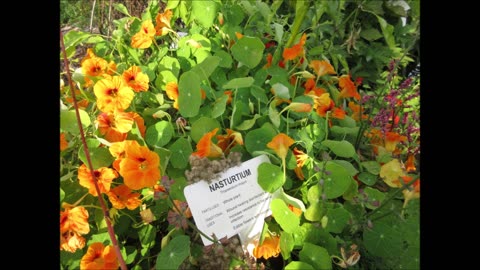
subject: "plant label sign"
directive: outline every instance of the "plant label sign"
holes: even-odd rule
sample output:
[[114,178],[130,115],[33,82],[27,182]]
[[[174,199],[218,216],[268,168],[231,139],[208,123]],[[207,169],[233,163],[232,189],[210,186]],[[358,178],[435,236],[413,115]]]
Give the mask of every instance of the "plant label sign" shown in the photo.
[[[185,187],[184,194],[191,211],[197,227],[204,233],[209,236],[215,235],[219,239],[225,237],[229,238],[238,234],[245,251],[247,245],[251,244],[254,240],[259,238],[263,228],[265,217],[271,215],[270,204],[271,198],[271,194],[263,190],[257,183],[258,173],[257,169],[260,164],[266,162],[271,163],[266,155],[261,155],[244,162],[238,166],[232,167],[221,173],[217,179],[210,182],[204,181],[200,181]],[[202,235],[202,240],[205,246],[213,243]]]

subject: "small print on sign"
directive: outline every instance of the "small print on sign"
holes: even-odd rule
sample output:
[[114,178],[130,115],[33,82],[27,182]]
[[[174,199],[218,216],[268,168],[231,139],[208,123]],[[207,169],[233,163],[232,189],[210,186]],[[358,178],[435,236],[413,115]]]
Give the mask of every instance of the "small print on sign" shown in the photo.
[[[263,227],[265,217],[272,215],[269,207],[271,199],[271,194],[265,191],[259,186],[257,181],[258,175],[257,169],[260,164],[266,162],[271,163],[266,155],[262,155],[242,163],[240,166],[232,167],[225,171],[215,180],[209,183],[206,181],[200,181],[196,183],[185,187],[184,192],[187,201],[198,229],[210,236],[213,234],[219,239],[225,237],[230,238],[238,233],[243,245],[246,245],[259,237]],[[213,242],[202,236],[203,245],[209,245]]]

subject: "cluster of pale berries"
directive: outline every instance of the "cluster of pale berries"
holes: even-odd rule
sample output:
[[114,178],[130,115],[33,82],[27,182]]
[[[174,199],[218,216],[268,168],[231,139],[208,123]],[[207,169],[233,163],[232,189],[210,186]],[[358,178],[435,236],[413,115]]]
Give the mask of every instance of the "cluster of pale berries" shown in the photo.
[[231,167],[237,166],[241,164],[241,158],[242,154],[239,152],[231,152],[228,157],[222,156],[222,158],[210,160],[209,158],[205,157],[199,157],[194,155],[190,155],[189,162],[192,170],[186,170],[185,175],[189,184],[204,180],[210,183],[213,180],[219,177],[220,173],[227,169]]

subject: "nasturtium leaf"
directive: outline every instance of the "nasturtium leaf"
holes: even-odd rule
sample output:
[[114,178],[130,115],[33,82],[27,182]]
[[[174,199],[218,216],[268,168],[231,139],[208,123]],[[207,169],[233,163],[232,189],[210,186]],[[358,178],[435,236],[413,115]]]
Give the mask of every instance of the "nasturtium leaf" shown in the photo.
[[242,8],[237,4],[233,4],[225,8],[226,6],[221,6],[226,9],[222,10],[225,16],[225,23],[231,25],[239,25],[243,20],[245,16],[245,15]]
[[228,96],[226,95],[222,95],[218,98],[217,98],[213,104],[213,106],[211,114],[212,118],[216,118],[222,115],[225,111],[226,105],[228,100]]
[[290,254],[294,247],[294,242],[295,244],[293,237],[291,233],[283,232],[280,237],[280,247],[282,255],[282,258],[283,256],[284,260],[288,260],[290,258]]
[[[114,159],[114,158],[110,153],[108,149],[103,147],[101,148],[91,148],[87,149],[89,150],[90,159],[92,163],[93,169],[96,170],[102,167],[108,167],[113,163]],[[88,164],[88,162],[83,148],[79,148],[78,154],[79,158],[84,164]]]
[[161,147],[165,145],[170,142],[171,138],[173,137],[174,131],[173,127],[171,123],[167,121],[160,121],[150,126],[146,129],[145,138],[145,140],[149,146],[156,147]]
[[373,228],[366,228],[363,232],[363,242],[367,250],[374,256],[387,257],[395,256],[402,251],[403,243],[403,236],[401,231],[396,223],[390,224],[392,223],[382,219],[373,222]]
[[226,52],[222,50],[221,50],[219,51],[218,51],[214,54],[215,56],[220,58],[220,61],[218,65],[223,68],[231,68],[233,61],[231,55]]
[[110,245],[111,243],[111,239],[107,231],[105,231],[105,232],[93,234],[91,235],[89,240],[87,241],[86,246],[90,246],[92,243],[96,242],[100,242],[104,244],[105,245]]
[[177,58],[176,58],[169,56],[164,56],[159,62],[157,67],[159,71],[161,71],[168,70],[172,72],[175,77],[178,77],[180,70],[180,64]]
[[192,117],[197,115],[201,104],[201,90],[200,85],[201,81],[199,77],[195,73],[191,71],[187,71],[180,76],[178,87],[179,95],[178,99],[179,111],[182,116],[187,117]]
[[358,172],[358,170],[349,162],[345,160],[332,160],[332,162],[342,166],[342,167],[346,169],[346,170],[352,177],[356,175]]
[[300,260],[309,264],[313,266],[314,269],[323,270],[328,270],[332,269],[332,264],[329,253],[325,248],[306,242],[305,242],[303,247],[299,254]]
[[183,191],[184,189],[188,184],[185,177],[175,177],[174,179],[174,183],[171,185],[170,194],[172,198],[177,200],[184,201],[186,200]]
[[361,165],[370,173],[374,175],[379,175],[381,167],[381,165],[376,161],[363,161],[365,162],[361,162]]
[[307,196],[308,201],[310,205],[309,205],[304,214],[305,218],[310,221],[319,221],[325,213],[325,208],[320,198],[321,198],[321,194],[322,190],[320,186],[318,185],[313,185],[308,189]]
[[208,28],[211,27],[219,9],[219,4],[214,1],[193,1],[189,3],[191,3],[192,11],[191,18],[193,18],[201,24],[204,28]]
[[251,129],[254,125],[256,121],[259,117],[262,117],[258,114],[255,114],[253,118],[251,119],[244,120],[243,122],[235,127],[233,128],[236,130],[242,131],[243,130],[247,130]]
[[360,181],[364,183],[369,186],[372,186],[377,182],[378,176],[370,173],[370,172],[365,171],[360,173],[359,173],[357,177],[359,181]]
[[385,194],[377,189],[376,189],[369,187],[365,187],[364,189],[364,193],[366,194],[368,198],[368,202],[365,205],[367,208],[372,209],[378,208],[382,203],[385,198]]
[[205,133],[210,132],[215,128],[219,128],[219,129],[217,133],[218,134],[222,133],[220,129],[221,127],[220,123],[216,120],[212,118],[206,117],[201,117],[191,124],[191,136],[192,140],[196,143],[203,137]]
[[160,158],[160,166],[161,174],[164,175],[169,162],[169,160],[172,154],[172,152],[168,149],[160,147],[156,148],[154,148],[154,152],[158,154]]
[[329,254],[334,254],[338,252],[337,245],[337,240],[328,232],[324,229],[316,226],[311,223],[303,223],[300,229],[300,233],[296,235],[301,237],[295,240],[295,244],[301,246],[302,246],[304,242],[308,242],[326,248]]
[[[77,122],[76,114],[75,110],[71,110],[67,111],[61,111],[60,114],[60,129],[71,133],[75,135],[79,135],[80,131]],[[83,130],[92,124],[91,123],[90,117],[87,112],[81,109],[79,109],[79,114],[82,125]]]
[[324,191],[326,195],[327,199],[332,199],[340,196],[347,190],[350,185],[352,178],[345,169],[341,166],[335,163],[331,162],[327,162],[325,167],[326,171],[328,171],[331,173],[329,175],[325,175],[324,184]]
[[251,94],[259,101],[264,104],[268,103],[268,98],[266,94],[266,91],[262,88],[256,85],[252,85],[252,86],[250,89]]
[[272,86],[273,89],[276,97],[283,99],[290,99],[290,97],[289,88],[283,84],[281,83],[274,83]]
[[139,239],[142,245],[143,246],[147,246],[151,244],[155,241],[155,237],[156,231],[155,227],[149,224],[145,224],[147,225],[142,226],[138,232],[139,236]]
[[238,61],[244,64],[251,69],[255,68],[261,61],[263,57],[263,53],[265,48],[265,46],[259,37],[251,37],[245,36],[239,40],[232,46],[231,50],[234,58]]
[[270,209],[271,207],[272,214],[277,222],[284,231],[288,233],[292,233],[299,229],[299,225],[300,221],[299,217],[297,216],[290,210],[282,199],[273,199],[270,204]]
[[137,254],[137,250],[135,246],[123,246],[121,250],[122,256],[124,259],[125,257],[125,263],[128,264],[132,263],[134,260]]
[[284,177],[283,172],[280,167],[270,163],[263,163],[258,166],[258,183],[264,191],[271,193],[275,192],[278,189],[284,184]]
[[354,197],[357,196],[358,192],[358,185],[357,181],[351,181],[351,183],[347,190],[346,190],[342,196],[343,199],[347,201],[349,201],[353,200]]
[[324,146],[328,147],[334,154],[340,157],[349,158],[353,157],[355,154],[355,149],[353,145],[349,142],[345,140],[340,141],[330,140],[324,140],[321,144]]
[[252,130],[246,134],[245,139],[245,146],[247,151],[253,156],[253,152],[258,151],[262,151],[267,150],[267,143],[271,141],[273,137],[277,134],[274,128],[270,125],[264,125],[260,128]]
[[328,217],[328,223],[325,229],[330,232],[337,233],[341,233],[350,218],[350,213],[342,207],[338,207],[340,208],[328,209],[326,216]]
[[176,76],[169,70],[163,70],[158,73],[156,78],[155,81],[155,87],[158,89],[166,90],[166,84],[170,82],[173,82],[178,83],[178,80]]
[[353,128],[357,127],[357,124],[355,120],[349,116],[346,115],[343,119],[338,119],[338,122],[341,127]]
[[166,5],[165,9],[169,9],[172,10],[176,8],[180,2],[180,0],[168,0]]
[[61,187],[60,190],[60,202],[62,202],[65,197],[65,193],[63,189]]
[[208,81],[208,79],[213,72],[217,67],[220,62],[220,58],[216,56],[207,56],[203,61],[199,63],[190,70],[191,71],[195,73],[201,81]]
[[281,122],[281,118],[279,113],[277,110],[274,102],[271,102],[269,107],[268,110],[268,115],[273,125],[277,128],[279,128]]
[[346,127],[336,126],[332,126],[330,129],[333,135],[341,136],[350,135],[355,136],[358,134],[359,128],[360,127]]
[[128,10],[123,4],[119,3],[114,3],[113,6],[115,9],[116,10],[125,15],[126,15],[130,17],[131,16],[128,11]]
[[172,155],[170,161],[173,167],[181,169],[186,167],[188,163],[189,157],[192,153],[193,152],[192,147],[188,140],[184,138],[180,138],[172,144],[169,148],[172,153]]
[[224,89],[229,89],[246,88],[251,86],[254,82],[254,78],[252,77],[246,77],[242,78],[236,78],[232,79],[226,83],[221,87]]
[[285,266],[285,270],[314,270],[314,269],[310,264],[300,261],[292,261],[287,265]]
[[[171,240],[164,249],[162,249],[158,255],[155,268],[159,270],[166,269],[164,270],[177,269],[188,256],[190,253],[190,237],[186,235],[179,235]],[[196,2],[204,2],[202,1],[193,1]]]

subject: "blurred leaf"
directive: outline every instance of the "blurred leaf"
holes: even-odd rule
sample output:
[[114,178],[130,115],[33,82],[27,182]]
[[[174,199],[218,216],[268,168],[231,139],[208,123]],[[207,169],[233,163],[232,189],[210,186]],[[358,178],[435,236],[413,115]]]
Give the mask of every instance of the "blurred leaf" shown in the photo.
[[359,181],[360,181],[364,183],[369,186],[373,186],[377,181],[378,180],[378,176],[372,174],[368,172],[360,172],[357,177]]
[[361,162],[361,165],[370,173],[374,175],[379,175],[381,167],[381,165],[376,161],[363,161],[365,162]]
[[349,142],[345,140],[340,141],[330,140],[326,140],[321,143],[321,144],[327,147],[336,155],[340,157],[349,158],[353,157],[355,154],[355,149],[353,145]]
[[145,138],[145,140],[149,146],[155,147],[156,148],[164,146],[169,143],[173,136],[174,132],[174,131],[173,127],[171,123],[167,121],[160,121],[150,126],[146,129]]
[[235,127],[235,129],[240,131],[244,130],[248,130],[252,128],[255,124],[256,120],[260,117],[262,117],[258,114],[255,114],[253,118],[252,119],[248,119],[242,122],[242,123]]
[[282,256],[284,260],[288,260],[290,258],[290,254],[294,247],[294,240],[292,234],[285,232],[283,232],[280,237],[280,245]]
[[209,56],[206,58],[191,69],[191,71],[197,74],[198,78],[202,81],[208,81],[208,79],[220,62],[220,58],[216,56]]
[[341,166],[335,163],[331,162],[326,162],[325,170],[330,172],[330,174],[325,176],[324,189],[325,194],[328,199],[332,199],[340,196],[347,190],[350,185],[352,178],[345,169]]
[[229,81],[222,86],[223,89],[230,89],[245,88],[249,87],[253,84],[254,80],[253,77],[246,77],[244,78],[235,78]]
[[172,144],[169,148],[172,153],[172,156],[170,160],[173,167],[176,168],[182,169],[187,167],[189,157],[192,153],[193,152],[192,147],[188,140],[184,138],[180,138]]
[[324,270],[328,270],[332,269],[332,263],[328,252],[325,248],[306,242],[305,242],[303,247],[299,254],[300,260],[309,264],[313,266],[313,269]]
[[201,104],[201,95],[200,84],[201,80],[193,71],[188,71],[181,74],[178,86],[179,95],[178,99],[179,111],[182,116],[187,117],[192,117],[197,115]]
[[342,207],[338,207],[340,208],[328,209],[326,215],[328,218],[328,223],[325,229],[330,232],[337,233],[341,233],[343,229],[347,223],[350,218],[350,213]]
[[187,235],[181,235],[174,238],[169,242],[165,248],[160,251],[157,258],[155,269],[161,270],[164,269],[166,270],[177,269],[188,256],[190,253],[190,237]]
[[[108,167],[113,163],[114,159],[114,158],[111,154],[107,148],[89,148],[90,159],[92,163],[93,169],[96,170],[102,167]],[[79,148],[78,153],[79,158],[83,163],[87,165],[87,169],[88,167],[88,162],[83,148]]]
[[277,166],[270,163],[263,163],[258,166],[258,183],[262,188],[266,192],[272,193],[279,189],[284,183],[284,177],[283,172],[280,167]]
[[[75,110],[71,110],[67,111],[61,111],[60,114],[60,129],[71,133],[75,135],[79,135],[80,131],[77,122],[76,114]],[[81,109],[79,109],[79,114],[82,125],[82,128],[85,130],[89,125],[90,127],[91,123],[90,117],[87,112]]]
[[272,140],[272,139],[276,134],[276,132],[271,125],[265,125],[260,128],[252,130],[247,133],[245,137],[245,146],[248,152],[249,152],[252,156],[255,151],[262,151],[267,149],[266,144]]
[[287,265],[285,266],[285,270],[314,270],[314,268],[309,264],[304,262],[298,261],[292,261]]
[[346,170],[352,177],[356,175],[357,175],[358,171],[351,163],[345,160],[332,160],[332,162],[342,166],[342,167],[346,169]]
[[213,107],[211,116],[212,118],[216,118],[222,115],[225,111],[225,110],[227,103],[229,97],[226,95],[221,95],[221,97],[217,98],[213,104]]
[[300,220],[287,206],[283,200],[279,199],[273,199],[270,204],[270,209],[271,207],[272,214],[277,222],[285,232],[289,233],[293,233],[295,231],[299,229]]
[[376,189],[370,187],[366,187],[364,190],[364,195],[365,193],[368,198],[368,202],[364,205],[368,208],[371,209],[375,209],[379,207],[381,205],[385,198],[385,194],[382,192]]
[[217,13],[219,9],[219,4],[214,1],[190,1],[192,9],[191,17],[198,21],[200,25],[201,25],[205,28],[210,28],[213,24],[213,22],[217,15]]
[[195,121],[191,126],[191,136],[192,140],[196,143],[202,138],[205,133],[210,132],[215,128],[219,128],[218,134],[220,131],[221,126],[220,123],[216,120],[212,118],[206,117],[201,117]]
[[129,13],[127,8],[121,3],[114,3],[113,6],[115,9],[116,10],[123,14],[128,16],[130,17],[131,15]]
[[231,68],[232,66],[233,60],[230,54],[222,50],[215,52],[215,56],[220,58],[219,66],[225,68]]
[[263,57],[265,46],[261,40],[257,37],[251,37],[245,36],[239,40],[232,46],[231,50],[234,58],[238,61],[244,64],[251,69],[255,68],[261,61]]

